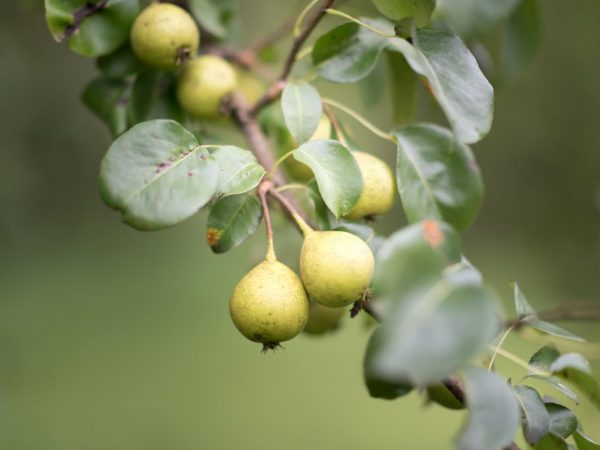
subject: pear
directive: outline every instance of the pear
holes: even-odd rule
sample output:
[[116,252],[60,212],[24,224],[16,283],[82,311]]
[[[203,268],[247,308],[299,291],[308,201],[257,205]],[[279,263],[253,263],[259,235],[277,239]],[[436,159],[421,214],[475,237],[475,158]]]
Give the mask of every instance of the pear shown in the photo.
[[212,55],[205,55],[197,58],[186,63],[177,85],[177,97],[180,104],[185,111],[192,116],[202,118],[217,118],[221,116],[220,109],[223,98],[237,89],[237,76],[233,66],[222,58]]
[[374,268],[374,256],[366,243],[355,235],[341,231],[310,231],[305,232],[305,237],[300,256],[300,266],[301,278],[308,293],[313,300],[325,306],[337,308],[347,306],[362,298],[372,279]]
[[342,308],[332,308],[324,306],[315,302],[310,305],[309,318],[303,332],[312,335],[321,335],[339,328],[342,317],[346,311]]
[[250,71],[242,69],[237,69],[236,71],[238,83],[238,89],[242,94],[247,102],[251,105],[255,104],[262,96],[266,90],[266,84],[262,81]]
[[237,329],[249,340],[263,344],[265,349],[271,349],[277,347],[280,342],[290,340],[302,331],[307,322],[309,314],[309,303],[305,290],[299,277],[288,267],[273,258],[267,258],[245,275],[235,288],[230,300],[230,315]]
[[395,195],[395,187],[394,176],[388,165],[380,159],[368,153],[356,151],[353,154],[361,172],[363,183],[363,189],[358,201],[350,213],[344,217],[348,219],[356,220],[383,214],[389,211],[393,206]]
[[[293,179],[300,182],[306,182],[310,180],[314,177],[312,170],[308,166],[292,157],[288,157],[284,162],[283,165],[288,175]],[[326,140],[330,139],[331,133],[331,121],[324,115],[320,119],[314,134],[310,139],[310,141],[319,140]],[[289,131],[285,137],[286,141],[282,147],[282,155],[298,147]]]
[[200,32],[192,16],[182,8],[170,3],[152,3],[137,16],[132,26],[130,33],[131,46],[135,54],[141,61],[154,68],[164,70],[175,70],[183,60],[197,53],[200,41]]

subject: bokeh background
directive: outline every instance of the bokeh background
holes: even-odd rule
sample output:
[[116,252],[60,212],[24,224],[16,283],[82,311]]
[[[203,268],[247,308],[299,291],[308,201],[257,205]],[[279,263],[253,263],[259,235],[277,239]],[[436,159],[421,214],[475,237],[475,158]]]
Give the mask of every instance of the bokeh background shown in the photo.
[[[448,449],[465,415],[426,405],[418,394],[393,402],[370,400],[362,381],[361,362],[368,333],[362,320],[348,321],[340,332],[318,339],[302,336],[286,345],[285,351],[265,355],[239,335],[228,318],[228,298],[233,286],[264,252],[262,233],[228,255],[213,256],[204,240],[204,213],[173,229],[156,233],[139,233],[120,223],[119,217],[103,205],[97,192],[96,178],[99,162],[111,141],[107,129],[78,101],[81,90],[95,74],[94,62],[80,58],[53,42],[45,26],[41,1],[0,2],[0,430],[1,450],[182,450],[215,449]],[[600,3],[596,0],[571,2],[542,2],[544,31],[540,52],[526,72],[497,91],[495,126],[490,136],[475,148],[486,181],[487,199],[476,224],[465,236],[466,252],[509,306],[509,282],[517,279],[537,309],[578,301],[600,300],[600,139],[598,135],[600,120]],[[240,38],[247,42],[283,20],[297,15],[303,2],[241,1]],[[300,240],[280,222],[278,228],[278,250],[289,261],[295,260]],[[584,402],[577,408],[587,432],[600,440],[600,415]],[[393,148],[359,131],[360,144],[393,162]],[[322,85],[352,105],[361,110],[361,98],[353,89]],[[389,126],[387,105],[366,108],[365,115],[383,127]],[[377,226],[386,233],[399,227],[405,221],[399,208]],[[537,346],[512,337],[506,347],[526,358]],[[597,342],[600,336],[598,324],[575,324],[570,327]],[[499,368],[519,380],[524,371],[499,360]],[[597,344],[575,349],[587,353],[599,370]],[[419,115],[438,117],[430,100],[420,104]]]

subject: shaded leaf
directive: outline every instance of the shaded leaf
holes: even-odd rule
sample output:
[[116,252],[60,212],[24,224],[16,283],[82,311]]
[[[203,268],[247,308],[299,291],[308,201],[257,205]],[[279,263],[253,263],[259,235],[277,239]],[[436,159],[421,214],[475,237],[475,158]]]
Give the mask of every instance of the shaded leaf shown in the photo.
[[391,97],[394,123],[398,125],[402,125],[410,121],[414,114],[416,106],[417,90],[417,76],[401,53],[386,51],[388,58],[388,66],[391,80],[390,87],[390,93]]
[[213,252],[218,253],[224,253],[239,245],[256,232],[262,218],[262,210],[260,202],[256,196],[251,194],[243,194],[226,197],[221,199],[214,204],[210,211],[207,222],[206,239]]
[[[367,76],[374,68],[382,51],[387,43],[387,38],[353,23],[342,25],[330,31],[318,39],[313,49],[312,56],[313,63],[318,66],[320,76],[329,81],[341,83],[354,83]],[[385,20],[377,19],[361,18],[368,24],[386,33],[394,34],[393,26]]]
[[362,191],[362,177],[359,167],[350,151],[335,140],[319,140],[307,142],[294,151],[293,155],[295,159],[309,166],[314,173],[320,194],[327,206],[337,218],[348,214],[354,207]]
[[457,449],[462,450],[497,450],[505,447],[513,440],[519,425],[519,405],[515,394],[506,381],[496,374],[480,368],[468,368],[465,372],[467,406],[470,412],[468,421],[457,441]]
[[308,197],[312,204],[314,209],[315,222],[320,230],[330,230],[332,226],[327,206],[324,202],[319,193],[318,187],[316,182],[317,181],[313,179],[308,183],[307,187],[308,187],[307,191]]
[[577,425],[577,420],[573,412],[564,406],[553,402],[546,403],[546,405],[550,420],[550,432],[560,437],[565,439],[575,432]]
[[578,450],[600,450],[600,443],[596,442],[590,437],[584,434],[581,429],[577,429],[574,434],[574,439],[577,445]]
[[502,36],[501,53],[502,72],[505,77],[514,77],[524,70],[533,59],[539,48],[541,41],[542,28],[541,21],[541,11],[537,0],[522,0],[519,5],[510,17],[503,30]]
[[104,75],[111,78],[120,79],[139,72],[143,67],[134,54],[128,42],[113,52],[107,55],[99,57],[97,60],[97,67]]
[[127,115],[128,93],[128,88],[125,82],[104,77],[101,77],[94,80],[87,86],[82,95],[82,101],[94,114],[107,124],[113,135],[117,136],[127,130],[128,126]]
[[70,36],[66,35],[68,28],[75,24],[75,16],[81,17],[83,11],[91,8],[101,0],[93,0],[89,2],[85,0],[45,0],[46,16],[48,27],[55,40],[61,42],[68,38],[69,49],[80,55],[90,57],[97,57],[111,53],[124,43],[128,38],[130,28],[139,10],[138,0],[108,0],[106,6],[81,19],[76,30]]
[[375,5],[380,12],[387,17],[397,22],[406,19],[413,19],[417,26],[421,27],[425,26],[429,23],[431,15],[436,5],[436,0],[372,0]]
[[405,212],[410,222],[415,222],[425,219],[444,220],[460,230],[466,229],[474,219],[480,207],[483,196],[483,184],[480,171],[469,147],[456,141],[450,131],[428,123],[408,126],[394,131],[398,146],[396,174],[398,188]]
[[154,230],[172,226],[192,216],[211,199],[216,188],[218,176],[218,165],[192,134],[176,122],[168,120],[156,120],[140,124],[130,129],[114,141],[102,161],[99,180],[102,197],[107,204],[122,213],[124,221],[133,227],[144,230]]
[[565,441],[565,440],[560,437],[553,434],[548,434],[537,443],[533,448],[533,450],[569,450],[569,447]]
[[297,145],[299,145],[311,139],[316,130],[323,113],[322,108],[321,98],[317,90],[309,84],[305,83],[300,83],[288,82],[285,87],[282,94],[281,104],[286,124]]
[[558,378],[550,374],[550,368],[552,364],[561,354],[553,347],[548,345],[539,349],[529,360],[529,365],[541,372],[546,372],[542,374],[532,371],[529,372],[528,377],[548,383],[551,385],[564,395],[576,403],[578,403],[578,398],[576,394]]
[[227,35],[227,26],[231,17],[232,12],[231,7],[232,7],[231,2],[227,2],[216,0],[190,0],[189,3],[190,10],[201,26],[213,35],[222,39]]
[[491,33],[496,25],[502,20],[508,17],[521,0],[438,0],[437,10],[452,29],[465,38],[487,35]]
[[151,70],[146,70],[138,75],[134,83],[128,109],[129,115],[130,123],[134,124],[153,119],[171,119],[181,122],[184,117],[175,95],[175,83],[172,77],[164,73]]
[[418,30],[414,38],[415,46],[400,38],[389,39],[388,49],[402,53],[412,68],[427,79],[429,88],[444,112],[458,140],[467,144],[478,142],[490,131],[493,117],[493,88],[480,70],[475,58],[459,38],[446,32],[434,30]]
[[530,387],[522,385],[517,385],[514,388],[521,407],[522,414],[523,432],[526,439],[530,445],[534,445],[544,436],[550,431],[550,416],[546,407],[542,399],[536,390]]
[[245,193],[257,187],[260,182],[266,173],[265,169],[257,162],[255,156],[249,151],[233,146],[223,146],[214,151],[212,155],[219,165],[219,177],[217,187],[214,194],[214,198]]
[[572,353],[561,356],[553,362],[550,368],[551,373],[559,377],[575,386],[590,399],[595,406],[600,410],[600,386],[598,382],[593,376],[589,362],[579,354]]

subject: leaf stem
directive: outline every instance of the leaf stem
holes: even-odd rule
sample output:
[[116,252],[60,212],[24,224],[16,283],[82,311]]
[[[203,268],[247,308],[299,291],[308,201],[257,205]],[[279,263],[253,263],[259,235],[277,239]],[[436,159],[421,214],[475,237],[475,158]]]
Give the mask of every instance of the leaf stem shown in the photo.
[[278,192],[275,188],[272,187],[268,189],[268,193],[276,199],[296,222],[298,226],[302,233],[306,236],[314,231],[301,216],[297,210],[282,193]]
[[374,134],[379,137],[385,140],[395,143],[396,139],[390,134],[385,132],[377,127],[355,111],[345,105],[334,100],[329,98],[323,98],[322,101],[325,104],[331,106],[340,110],[351,116],[353,118]]
[[531,372],[535,372],[537,374],[542,375],[549,376],[550,374],[544,371],[542,371],[532,366],[528,363],[512,353],[505,350],[497,346],[489,346],[490,349],[495,351],[498,355],[502,356],[517,365]]
[[266,261],[273,262],[277,260],[275,251],[274,246],[273,229],[271,220],[270,211],[268,206],[267,193],[274,186],[272,182],[268,180],[264,180],[260,185],[258,190],[258,194],[260,199],[263,211],[265,222],[266,228],[267,246],[267,250],[265,258]]
[[328,8],[325,12],[330,15],[338,16],[349,20],[356,23],[361,26],[371,31],[384,37],[393,38],[398,37],[394,34],[391,34],[377,29],[366,23],[350,15],[338,10],[332,8]]
[[301,29],[303,21],[310,11],[320,0],[313,0],[305,7],[298,17],[294,25],[293,30],[293,35],[296,39],[301,33]]
[[267,179],[270,179],[273,175],[278,169],[281,164],[288,158],[292,155],[295,150],[296,149],[294,149],[287,152],[283,155],[276,161],[273,164],[271,168],[268,172],[266,176]]
[[324,104],[323,107],[324,112],[330,121],[332,125],[338,140],[344,147],[348,147],[348,143],[345,136],[335,115],[328,104]]
[[515,327],[516,326],[511,326],[505,331],[497,345],[496,349],[495,349],[489,364],[488,367],[488,371],[492,371],[494,363],[499,351],[501,348],[506,339],[510,333]]

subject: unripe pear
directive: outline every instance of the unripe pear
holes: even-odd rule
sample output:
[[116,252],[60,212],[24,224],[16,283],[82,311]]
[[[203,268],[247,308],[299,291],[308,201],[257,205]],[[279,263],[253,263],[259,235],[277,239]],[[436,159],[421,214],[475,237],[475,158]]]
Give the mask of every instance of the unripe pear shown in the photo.
[[134,52],[141,61],[157,69],[166,70],[175,70],[183,60],[197,53],[200,41],[200,32],[194,20],[189,13],[182,8],[170,3],[152,3],[139,14],[133,23],[130,34],[131,45]]
[[241,69],[236,70],[238,85],[238,89],[242,94],[247,102],[251,105],[255,104],[262,96],[266,92],[266,87],[264,83],[250,71]]
[[249,340],[263,344],[265,348],[274,348],[281,342],[289,340],[299,334],[307,323],[309,312],[309,303],[305,290],[299,277],[287,266],[275,260],[264,260],[243,277],[236,287],[230,299],[230,315],[237,329]]
[[312,231],[306,233],[300,256],[300,266],[301,278],[308,293],[313,300],[325,306],[337,308],[347,306],[362,298],[372,279],[374,268],[374,256],[366,243],[355,235],[341,231]]
[[380,159],[368,153],[362,152],[354,152],[353,154],[361,172],[363,183],[363,189],[358,201],[350,213],[345,216],[348,219],[360,219],[386,213],[392,208],[395,196],[395,187],[394,176],[388,165]]
[[[290,177],[297,181],[304,182],[311,180],[314,176],[313,172],[308,166],[292,157],[288,157],[284,162],[284,166],[286,171]],[[331,131],[331,122],[326,116],[322,116],[314,133],[310,140],[310,141],[319,140],[326,140],[330,139]],[[293,137],[289,133],[289,141],[288,145],[284,147],[284,154],[298,146],[294,141]]]
[[235,70],[230,63],[219,57],[211,55],[205,55],[197,58],[186,63],[177,86],[177,97],[180,104],[185,111],[192,116],[204,118],[216,118],[220,116],[221,103],[224,97],[234,91],[237,87],[237,76]]
[[342,308],[330,308],[315,302],[310,305],[309,318],[307,323],[303,331],[308,334],[315,335],[320,335],[337,329],[346,310]]

